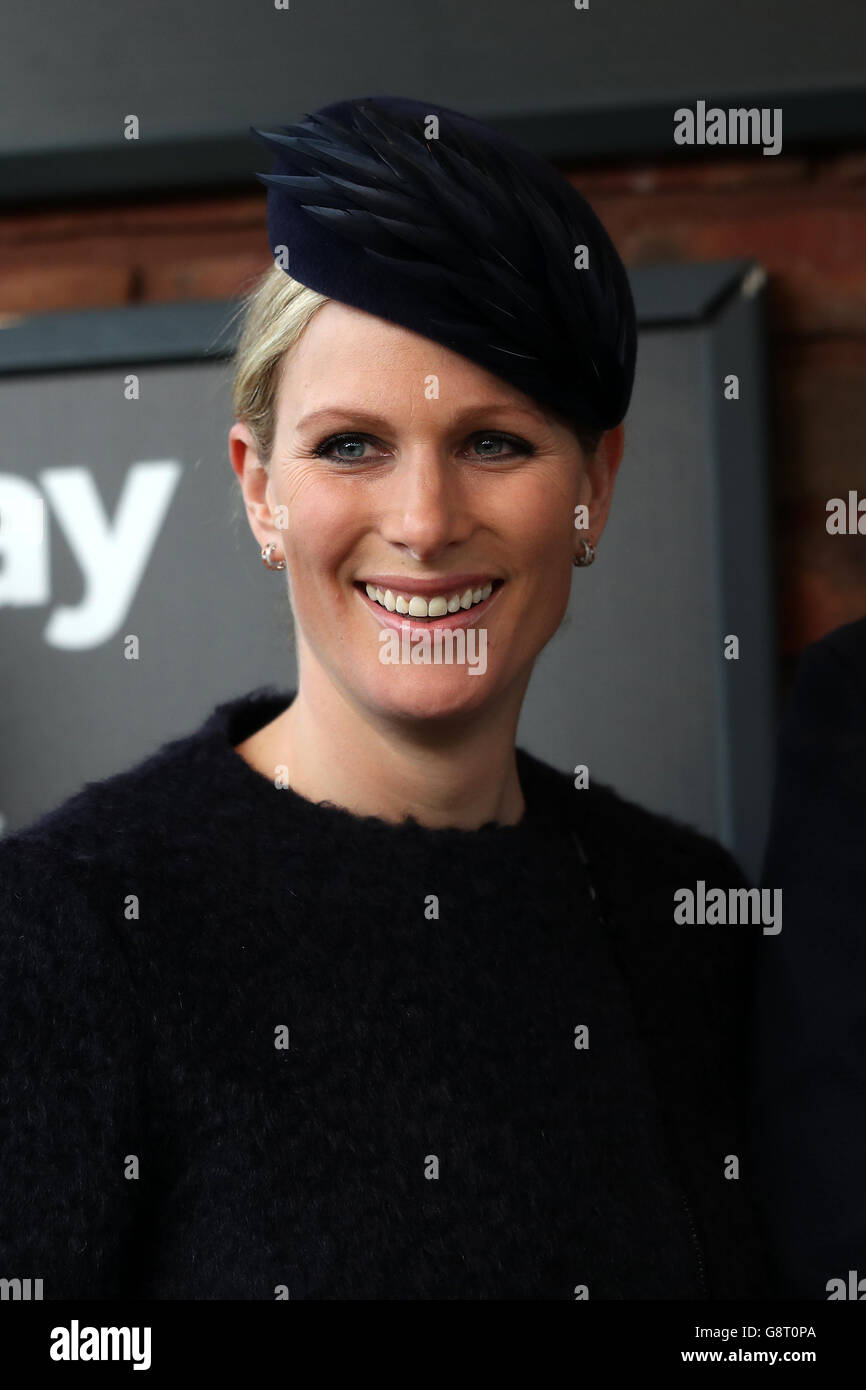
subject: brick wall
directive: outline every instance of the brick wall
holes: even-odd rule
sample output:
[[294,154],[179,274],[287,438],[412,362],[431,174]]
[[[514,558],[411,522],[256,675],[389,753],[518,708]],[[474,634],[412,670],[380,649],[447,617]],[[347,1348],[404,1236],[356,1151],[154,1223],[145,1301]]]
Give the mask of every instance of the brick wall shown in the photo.
[[[866,151],[837,157],[714,160],[689,164],[575,168],[566,170],[596,208],[629,267],[666,261],[687,262],[749,256],[759,260],[769,272],[772,459],[778,569],[778,613],[785,670],[803,646],[837,625],[866,614],[866,536],[828,536],[825,525],[827,500],[853,490],[866,495]],[[263,193],[30,211],[0,220],[0,322],[17,314],[148,301],[230,298],[243,291],[266,265]]]

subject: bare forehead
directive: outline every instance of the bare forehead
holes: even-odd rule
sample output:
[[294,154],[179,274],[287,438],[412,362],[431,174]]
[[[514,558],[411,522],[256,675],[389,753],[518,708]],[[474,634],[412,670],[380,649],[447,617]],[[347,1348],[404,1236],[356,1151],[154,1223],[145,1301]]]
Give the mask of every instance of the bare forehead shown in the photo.
[[[404,368],[411,370],[423,369],[426,364],[435,364],[436,370],[489,375],[485,370],[457,352],[401,325],[336,301],[330,301],[315,313],[289,356],[289,361],[297,363],[326,360],[331,364],[339,364],[343,371],[354,370],[360,377],[386,364],[393,370]],[[509,383],[501,381],[503,394],[511,389]]]
[[428,410],[440,402],[454,407],[472,402],[481,407],[509,409],[535,415],[540,423],[547,417],[537,404],[510,384],[464,356],[414,332],[360,310],[332,301],[316,312],[296,345],[287,354],[280,380],[280,414],[305,417],[333,406],[398,406],[424,400]]

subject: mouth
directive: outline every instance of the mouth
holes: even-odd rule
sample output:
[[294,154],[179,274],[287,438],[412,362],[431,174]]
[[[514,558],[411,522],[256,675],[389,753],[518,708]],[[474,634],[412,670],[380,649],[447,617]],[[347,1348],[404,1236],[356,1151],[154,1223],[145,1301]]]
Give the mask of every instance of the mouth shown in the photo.
[[380,623],[399,630],[404,622],[417,629],[463,627],[472,625],[485,615],[497,596],[505,581],[500,578],[474,578],[470,581],[450,586],[446,583],[436,592],[421,593],[409,586],[398,588],[363,580],[354,581],[354,586],[363,601]]

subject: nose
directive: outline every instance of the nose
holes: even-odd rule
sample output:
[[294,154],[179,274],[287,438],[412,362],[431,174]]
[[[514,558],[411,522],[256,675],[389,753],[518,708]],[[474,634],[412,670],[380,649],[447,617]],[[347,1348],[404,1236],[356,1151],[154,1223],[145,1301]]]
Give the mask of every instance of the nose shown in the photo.
[[391,471],[385,488],[379,529],[384,539],[393,545],[407,549],[418,559],[429,560],[450,545],[462,543],[471,535],[474,524],[469,512],[459,464],[428,441],[404,451],[396,468]]

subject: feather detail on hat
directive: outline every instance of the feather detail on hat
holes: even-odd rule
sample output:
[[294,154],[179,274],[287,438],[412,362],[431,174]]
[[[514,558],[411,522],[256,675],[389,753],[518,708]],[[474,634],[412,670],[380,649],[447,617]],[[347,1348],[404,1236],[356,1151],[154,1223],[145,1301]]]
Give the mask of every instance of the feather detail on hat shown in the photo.
[[[532,392],[533,381],[547,381],[547,399],[586,423],[608,429],[624,415],[631,389],[635,350],[634,318],[623,312],[623,294],[631,309],[630,294],[618,256],[588,202],[553,169],[538,162],[543,175],[535,180],[525,151],[514,159],[503,136],[482,142],[440,110],[440,138],[424,138],[422,119],[398,121],[373,98],[347,104],[346,125],[320,112],[307,115],[303,122],[268,133],[251,126],[254,135],[278,154],[274,172],[255,176],[282,197],[289,197],[313,222],[362,249],[367,258],[427,294],[429,335],[466,352]],[[589,245],[592,271],[575,267],[575,246]]]

